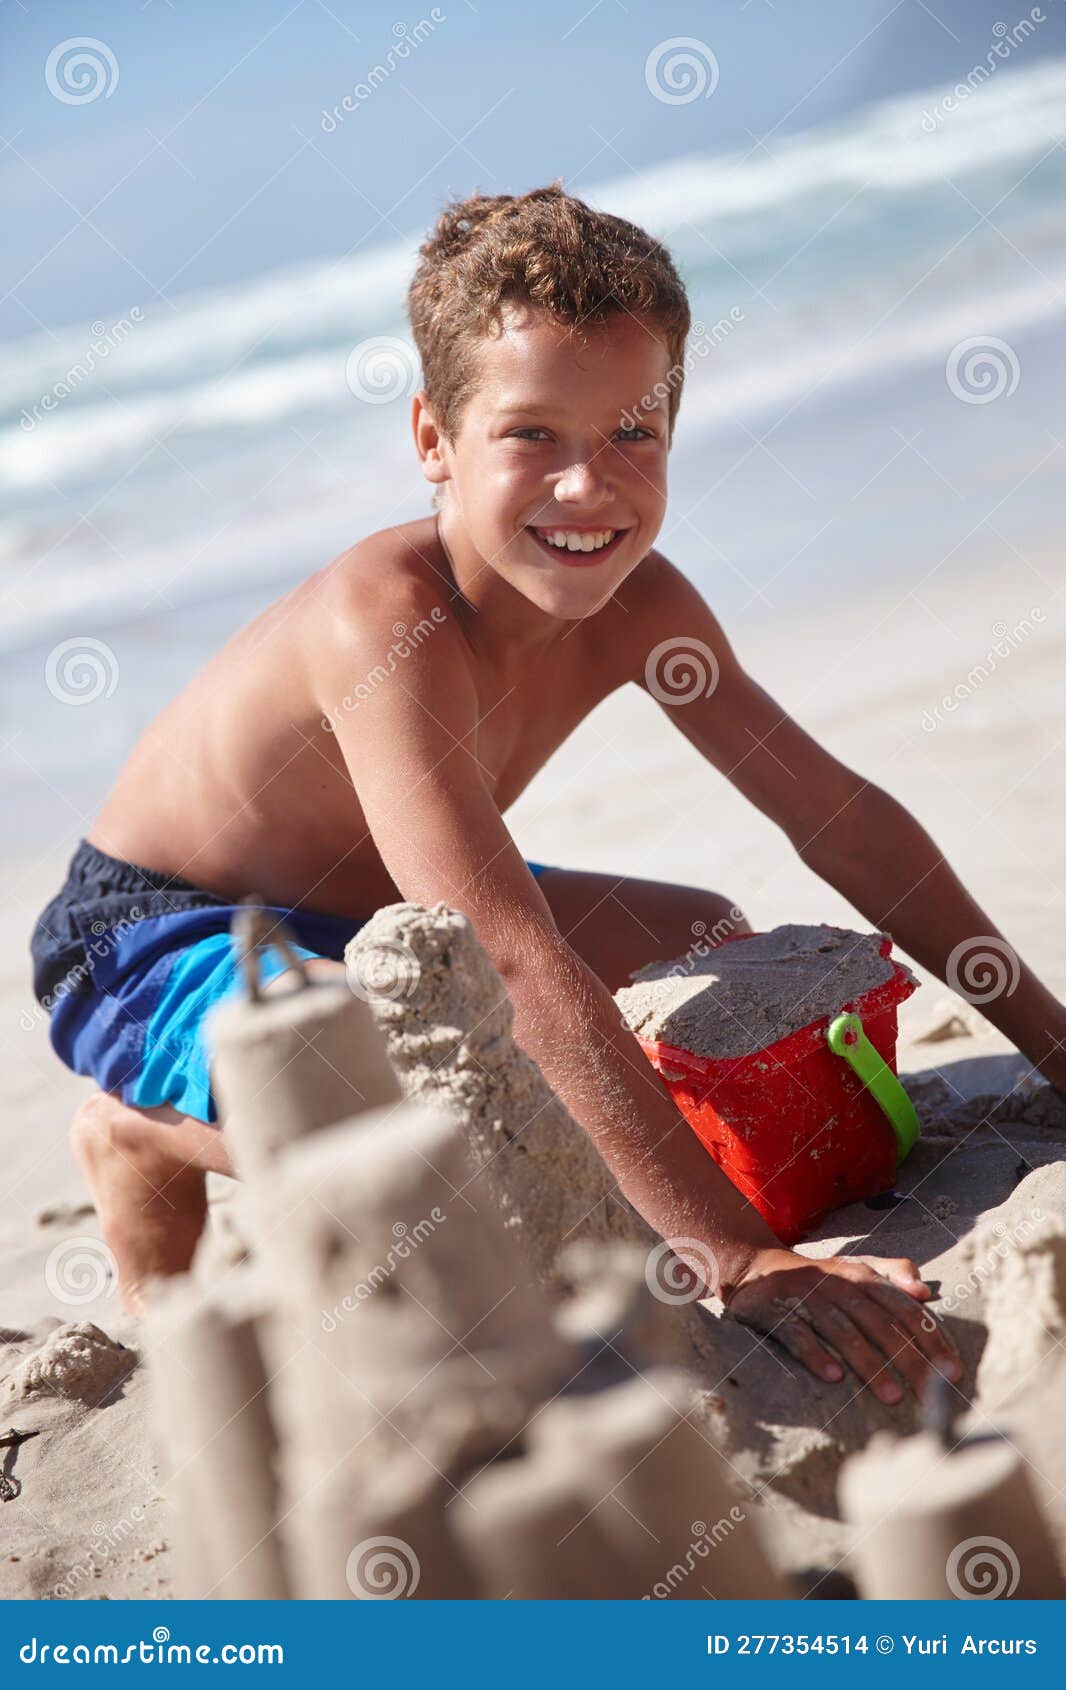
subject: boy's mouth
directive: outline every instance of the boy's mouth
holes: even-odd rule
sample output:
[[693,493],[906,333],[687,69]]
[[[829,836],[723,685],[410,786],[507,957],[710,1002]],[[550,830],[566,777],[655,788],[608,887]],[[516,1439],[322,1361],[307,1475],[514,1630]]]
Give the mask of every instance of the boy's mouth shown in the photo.
[[612,554],[628,531],[624,529],[577,527],[570,526],[558,528],[529,526],[528,531],[543,549],[558,563],[578,566],[598,564]]

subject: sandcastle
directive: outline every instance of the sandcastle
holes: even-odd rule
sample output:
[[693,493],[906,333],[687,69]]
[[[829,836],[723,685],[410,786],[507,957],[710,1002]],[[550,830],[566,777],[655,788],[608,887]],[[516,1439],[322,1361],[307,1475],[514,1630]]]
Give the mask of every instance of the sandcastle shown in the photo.
[[408,903],[379,910],[348,948],[348,966],[353,989],[366,997],[405,1096],[430,1096],[456,1111],[479,1176],[472,1184],[472,1200],[493,1205],[542,1280],[550,1285],[560,1249],[572,1241],[621,1239],[649,1248],[659,1240],[623,1197],[588,1138],[512,1036],[513,1007],[500,978],[463,915],[441,904],[428,911]]
[[[353,989],[318,986],[221,1010],[215,1025],[217,1085],[238,1165],[248,1173],[238,1204],[248,1257],[205,1279],[194,1274],[159,1289],[145,1321],[166,1483],[175,1500],[183,1593],[226,1597],[643,1596],[691,1560],[677,1597],[785,1594],[726,1464],[692,1414],[692,1386],[682,1371],[653,1358],[667,1311],[650,1296],[643,1274],[652,1233],[612,1192],[603,1164],[510,1036],[511,1004],[461,915],[406,907],[386,916],[352,953]],[[365,987],[365,951],[386,934],[419,962],[404,978],[411,1013],[400,1021],[378,970],[375,996]],[[329,1050],[328,1105],[315,1109],[323,1045]],[[708,1557],[709,1521],[729,1537],[729,1553]],[[565,1190],[545,1178],[553,1156],[569,1170]],[[341,1097],[346,1118],[326,1120]],[[277,1039],[277,1081],[267,1052]],[[680,1322],[679,1354],[692,1347]]]
[[[1004,1450],[922,1456],[918,1438],[896,1439],[917,1425],[861,1393],[825,1394],[821,1419],[789,1440],[772,1415],[791,1390],[773,1347],[705,1305],[653,1296],[646,1265],[664,1246],[616,1192],[597,1153],[512,1036],[512,1005],[466,919],[453,910],[400,904],[378,912],[348,948],[350,989],[320,984],[223,1009],[215,1022],[216,1075],[224,1122],[244,1181],[232,1205],[241,1248],[205,1246],[192,1274],[158,1288],[144,1321],[163,1479],[176,1514],[181,1595],[224,1597],[567,1597],[696,1599],[834,1593],[827,1563],[796,1580],[803,1559],[782,1548],[796,1500],[831,1510],[847,1449],[864,1449],[845,1472],[842,1506],[859,1539],[903,1545],[914,1566],[938,1569],[945,1531],[1003,1533],[1021,1569],[1012,1595],[1062,1594],[1061,1574],[1041,1506]],[[870,1511],[899,1448],[940,1471],[941,1488],[921,1480],[929,1506],[884,1527]],[[1034,1236],[1050,1311],[1056,1301],[1064,1217]],[[898,1553],[856,1553],[861,1595],[888,1596]],[[1054,1369],[1054,1346],[1033,1341],[1032,1367]]]

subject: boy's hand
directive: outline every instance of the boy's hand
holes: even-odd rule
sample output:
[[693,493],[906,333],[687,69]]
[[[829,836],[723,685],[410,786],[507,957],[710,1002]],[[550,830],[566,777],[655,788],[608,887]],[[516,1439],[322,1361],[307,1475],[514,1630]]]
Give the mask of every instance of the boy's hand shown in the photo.
[[962,1376],[962,1366],[954,1346],[929,1313],[923,1313],[919,1304],[932,1294],[909,1259],[859,1256],[811,1260],[786,1248],[759,1250],[725,1302],[729,1312],[739,1321],[773,1337],[816,1376],[834,1382],[844,1374],[834,1351],[884,1403],[897,1403],[904,1394],[891,1371],[893,1367],[920,1397],[932,1366],[954,1382]]

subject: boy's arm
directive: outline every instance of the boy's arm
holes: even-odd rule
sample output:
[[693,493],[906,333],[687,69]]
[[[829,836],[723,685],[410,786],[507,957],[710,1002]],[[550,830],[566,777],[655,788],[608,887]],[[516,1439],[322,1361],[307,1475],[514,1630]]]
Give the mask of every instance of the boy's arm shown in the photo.
[[[699,643],[713,654],[713,663],[703,660],[716,681],[710,694],[662,707],[704,756],[786,833],[802,860],[850,901],[876,927],[890,932],[903,951],[979,1007],[1054,1085],[1066,1091],[1066,1010],[1028,968],[959,880],[928,834],[903,805],[835,759],[780,708],[741,668],[714,616],[692,584],[664,560],[656,600],[655,626],[684,630],[684,640]],[[652,666],[644,683],[661,702],[665,695]]]
[[397,603],[395,585],[336,619],[339,630],[317,668],[318,701],[333,722],[375,846],[404,898],[427,906],[440,900],[468,915],[515,1004],[515,1036],[591,1138],[622,1190],[661,1237],[693,1248],[677,1252],[727,1299],[740,1286],[750,1323],[774,1333],[798,1359],[825,1378],[840,1378],[841,1370],[819,1338],[828,1339],[863,1379],[885,1384],[885,1356],[892,1357],[912,1388],[920,1390],[930,1359],[952,1369],[954,1351],[916,1301],[930,1296],[913,1263],[903,1260],[811,1262],[781,1248],[767,1225],[701,1147],[636,1043],[606,987],[563,939],[497,808],[476,755],[479,708],[463,636],[450,616],[349,712],[337,703],[380,664],[398,616],[410,628],[440,609],[430,587],[415,582],[404,589],[411,602]]

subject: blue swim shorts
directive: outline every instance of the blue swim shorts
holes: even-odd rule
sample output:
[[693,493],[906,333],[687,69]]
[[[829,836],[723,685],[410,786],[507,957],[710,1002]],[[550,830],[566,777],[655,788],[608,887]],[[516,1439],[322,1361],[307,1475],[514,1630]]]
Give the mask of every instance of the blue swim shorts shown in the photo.
[[[50,1042],[65,1065],[137,1108],[167,1104],[206,1123],[218,1120],[210,1080],[210,1057],[204,1031],[207,1018],[218,1003],[241,988],[241,975],[229,927],[239,907],[184,880],[114,858],[83,839],[73,855],[65,884],[39,916],[31,942],[35,997],[50,1014]],[[285,921],[298,956],[343,959],[345,946],[363,922],[307,910],[266,907]],[[265,984],[285,970],[285,960],[273,946],[262,953],[261,978]],[[528,862],[537,877],[550,865]]]

